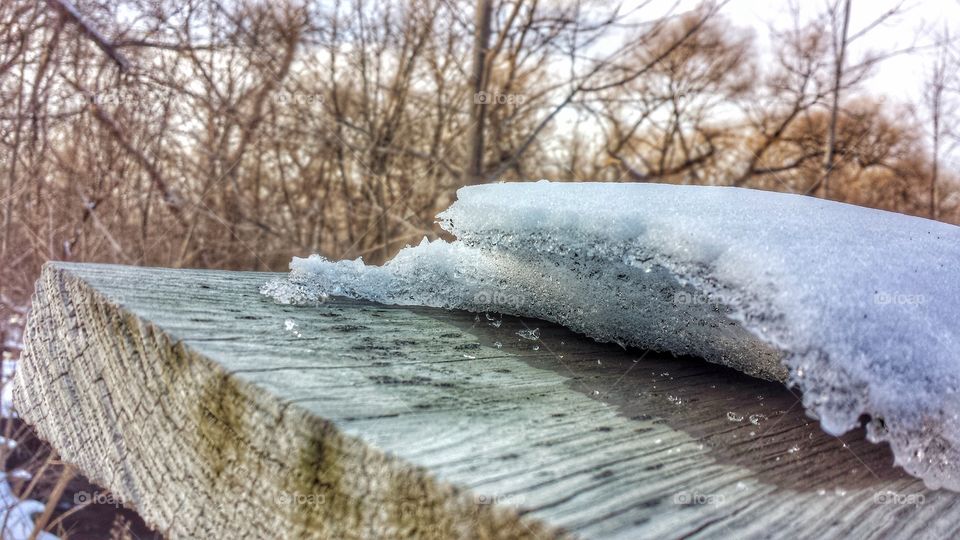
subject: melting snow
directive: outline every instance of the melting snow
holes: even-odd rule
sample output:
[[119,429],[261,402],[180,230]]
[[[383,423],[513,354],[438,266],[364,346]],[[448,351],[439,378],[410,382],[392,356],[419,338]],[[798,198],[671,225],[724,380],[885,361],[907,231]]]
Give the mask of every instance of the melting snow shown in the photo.
[[960,228],[928,220],[799,196],[726,187],[540,182],[476,186],[460,189],[457,202],[439,216],[441,225],[459,239],[451,243],[438,240],[407,248],[382,267],[365,266],[361,260],[332,262],[318,256],[292,260],[290,279],[268,283],[262,291],[282,302],[322,301],[326,294],[351,296],[386,303],[502,312],[554,321],[602,341],[701,357],[761,377],[789,382],[802,390],[805,408],[836,436],[858,426],[865,417],[871,441],[889,441],[899,464],[934,488],[943,486],[960,491],[960,256]]
[[520,337],[527,340],[535,341],[539,340],[539,327],[534,329],[525,329],[519,330],[516,334]]

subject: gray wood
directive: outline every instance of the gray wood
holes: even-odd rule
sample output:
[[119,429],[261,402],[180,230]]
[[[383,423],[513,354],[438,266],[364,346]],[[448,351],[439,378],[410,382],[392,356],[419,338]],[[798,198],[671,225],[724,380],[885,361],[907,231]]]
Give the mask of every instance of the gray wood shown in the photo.
[[[839,439],[826,435],[803,412],[797,396],[783,387],[691,358],[673,358],[598,344],[549,323],[506,317],[499,323],[470,313],[386,306],[340,299],[309,307],[278,306],[258,294],[259,285],[276,274],[49,263],[38,282],[13,398],[21,415],[70,462],[142,514],[146,521],[170,537],[299,537],[549,538],[567,535],[597,538],[694,537],[950,537],[960,530],[958,494],[929,491],[894,467],[887,447],[865,442],[862,430]],[[540,341],[521,339],[518,330],[539,328]]]

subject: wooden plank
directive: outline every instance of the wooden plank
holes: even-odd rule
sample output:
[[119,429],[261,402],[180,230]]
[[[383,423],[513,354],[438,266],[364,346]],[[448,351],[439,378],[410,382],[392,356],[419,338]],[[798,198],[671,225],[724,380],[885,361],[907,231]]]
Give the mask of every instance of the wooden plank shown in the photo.
[[[546,322],[421,308],[392,307],[340,299],[309,307],[277,306],[258,294],[259,285],[275,274],[50,263],[39,280],[16,379],[15,402],[22,416],[85,474],[140,511],[146,521],[170,537],[249,536],[483,538],[549,538],[570,535],[596,538],[693,537],[950,537],[960,532],[957,494],[931,491],[894,467],[888,448],[866,442],[861,430],[840,439],[826,435],[804,415],[798,397],[785,388],[691,358],[673,358],[598,344]],[[539,328],[540,341],[523,340],[517,331]]]

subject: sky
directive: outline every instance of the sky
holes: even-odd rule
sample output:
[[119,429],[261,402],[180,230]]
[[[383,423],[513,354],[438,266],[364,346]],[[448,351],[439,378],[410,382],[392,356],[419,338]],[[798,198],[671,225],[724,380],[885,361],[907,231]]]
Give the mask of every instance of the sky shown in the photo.
[[[899,13],[854,41],[848,50],[848,62],[855,62],[869,52],[890,52],[917,46],[919,50],[909,54],[898,55],[882,62],[864,86],[871,94],[882,95],[901,101],[918,102],[922,95],[923,81],[931,65],[933,52],[930,46],[935,41],[935,33],[955,20],[953,32],[960,37],[960,0],[852,0],[849,35],[854,35],[877,19],[884,13],[899,5]],[[769,26],[781,29],[792,27],[791,5],[799,5],[801,17],[808,21],[817,13],[826,11],[829,0],[729,0],[719,11],[738,27],[750,29],[755,34],[757,51],[762,55],[774,50]],[[669,12],[678,13],[693,9],[701,0],[626,0],[625,9],[640,5],[644,7],[637,12],[638,19],[654,19]],[[773,58],[760,58],[758,65],[771,64]]]
[[[846,65],[857,63],[869,53],[885,54],[912,48],[913,52],[895,55],[877,64],[870,77],[860,84],[862,92],[893,104],[906,104],[915,107],[917,118],[926,127],[927,112],[924,106],[924,85],[933,63],[935,52],[932,46],[945,25],[952,26],[950,34],[960,37],[960,0],[852,0],[849,35],[854,36],[892,9],[900,5],[898,13],[872,28],[849,45]],[[758,66],[762,69],[774,64],[772,27],[781,30],[793,27],[792,5],[799,5],[802,21],[810,21],[816,14],[826,12],[830,0],[729,0],[719,11],[733,24],[732,32],[742,27],[753,33]],[[634,22],[651,21],[670,13],[676,14],[691,10],[698,6],[701,0],[624,0],[624,10],[642,6],[635,14]],[[960,170],[960,145],[943,149],[942,163],[954,170]],[[574,124],[575,114],[558,117],[558,123]],[[609,44],[616,46],[614,36]]]
[[[902,13],[889,19],[883,24],[872,29],[851,44],[849,59],[855,61],[869,51],[894,51],[914,46],[929,46],[945,22],[960,21],[960,0],[852,0],[850,27],[849,35],[854,35],[893,7],[902,4]],[[874,94],[882,94],[900,101],[918,102],[922,95],[923,80],[932,61],[930,48],[915,53],[899,55],[884,61],[864,86]],[[791,24],[789,4],[786,0],[759,1],[755,0],[731,0],[721,11],[736,24],[753,28],[757,35],[759,50],[770,50],[771,43],[768,23],[782,28]],[[797,0],[801,8],[801,16],[809,16],[827,6],[827,0]]]

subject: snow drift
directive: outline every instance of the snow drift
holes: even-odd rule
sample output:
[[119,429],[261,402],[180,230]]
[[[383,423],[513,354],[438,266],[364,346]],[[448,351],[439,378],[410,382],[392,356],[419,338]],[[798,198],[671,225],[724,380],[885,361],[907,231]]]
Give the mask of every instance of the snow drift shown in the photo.
[[553,321],[602,341],[699,357],[801,388],[806,409],[829,433],[839,435],[866,422],[869,439],[890,442],[897,464],[932,487],[960,488],[960,228],[924,219],[799,196],[734,188],[643,184],[555,183],[543,182],[471,186],[458,191],[458,201],[438,216],[440,225],[458,238],[455,242],[433,241],[406,248],[383,267],[365,266],[361,260],[332,262],[318,256],[292,260],[290,278],[265,284],[263,292],[281,302],[310,302],[331,293],[393,304],[420,305],[530,316]]

